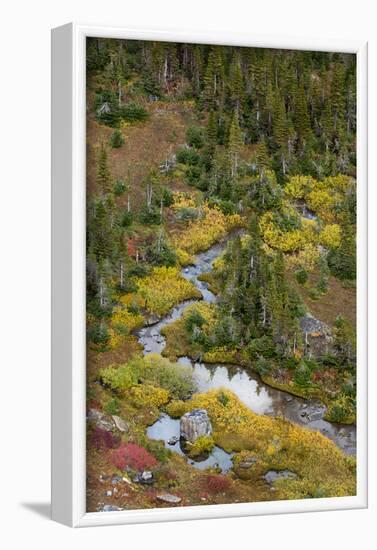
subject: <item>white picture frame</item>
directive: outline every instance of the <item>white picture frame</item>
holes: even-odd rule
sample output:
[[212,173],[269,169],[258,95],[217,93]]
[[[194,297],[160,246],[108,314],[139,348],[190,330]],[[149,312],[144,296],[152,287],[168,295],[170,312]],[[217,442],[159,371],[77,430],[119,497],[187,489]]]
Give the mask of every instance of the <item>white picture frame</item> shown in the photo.
[[[52,30],[52,519],[67,525],[77,527],[254,515],[363,508],[367,507],[367,41],[306,39],[233,33],[215,33],[169,31],[92,26],[71,23]],[[95,37],[182,42],[354,53],[357,57],[357,237],[358,257],[357,296],[357,495],[346,497],[215,505],[113,512],[86,513],[86,471],[85,448],[86,431],[85,400],[86,383],[85,374],[86,349],[85,334],[85,147],[86,140],[85,57],[86,37]]]

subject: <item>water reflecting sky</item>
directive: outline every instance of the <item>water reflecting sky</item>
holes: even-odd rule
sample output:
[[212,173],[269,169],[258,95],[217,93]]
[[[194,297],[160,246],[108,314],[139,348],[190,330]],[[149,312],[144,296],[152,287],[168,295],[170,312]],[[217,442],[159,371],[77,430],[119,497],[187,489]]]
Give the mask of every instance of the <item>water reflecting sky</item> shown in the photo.
[[208,390],[223,387],[233,391],[245,405],[258,414],[266,414],[273,412],[273,401],[267,389],[259,384],[258,381],[250,377],[247,372],[236,368],[233,369],[225,366],[217,366],[211,367],[207,365],[196,363],[193,368],[194,370],[194,378],[199,392],[204,392]]

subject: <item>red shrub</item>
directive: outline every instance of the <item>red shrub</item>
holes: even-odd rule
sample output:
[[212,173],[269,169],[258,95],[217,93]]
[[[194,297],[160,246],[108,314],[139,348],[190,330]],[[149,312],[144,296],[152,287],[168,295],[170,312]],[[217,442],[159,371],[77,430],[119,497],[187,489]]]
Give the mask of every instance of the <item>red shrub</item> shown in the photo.
[[112,451],[110,456],[110,460],[114,466],[122,470],[127,466],[139,471],[152,468],[157,465],[157,461],[154,456],[149,453],[146,449],[136,444],[130,443],[126,444],[122,443],[119,448]]
[[97,426],[93,431],[91,435],[91,442],[96,449],[111,449],[115,447],[119,444],[119,438],[114,435],[111,431],[107,431]]
[[204,483],[206,488],[209,492],[214,494],[224,492],[229,489],[231,484],[229,479],[227,477],[220,475],[209,475],[204,479]]

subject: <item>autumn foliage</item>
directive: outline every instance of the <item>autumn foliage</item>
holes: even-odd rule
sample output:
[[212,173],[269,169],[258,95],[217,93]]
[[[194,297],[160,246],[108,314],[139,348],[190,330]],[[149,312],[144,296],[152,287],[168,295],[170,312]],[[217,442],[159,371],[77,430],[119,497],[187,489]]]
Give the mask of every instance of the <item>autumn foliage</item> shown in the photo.
[[154,456],[149,453],[145,448],[133,443],[122,443],[118,448],[113,450],[110,455],[110,460],[112,464],[120,470],[124,470],[127,466],[135,470],[139,471],[153,468],[157,465],[157,461]]
[[241,216],[237,214],[225,215],[218,207],[211,208],[205,203],[200,209],[200,215],[197,219],[189,223],[188,227],[181,233],[174,238],[174,242],[177,248],[189,254],[194,254],[206,250],[211,246],[225,237],[229,232],[238,227],[243,227],[244,221]]
[[196,289],[192,283],[188,281],[180,274],[180,270],[174,267],[163,267],[155,267],[147,277],[141,278],[137,278],[135,281],[138,291],[137,291],[143,302],[145,309],[152,313],[162,315],[168,313],[171,308],[179,302],[193,298],[201,298],[200,292]]
[[94,429],[91,435],[90,440],[91,444],[97,449],[111,449],[115,447],[119,444],[119,438],[117,437],[110,431],[105,430],[97,426]]
[[220,475],[209,475],[204,478],[203,483],[204,487],[206,488],[209,493],[215,494],[225,492],[229,490],[231,484],[230,479],[224,476]]

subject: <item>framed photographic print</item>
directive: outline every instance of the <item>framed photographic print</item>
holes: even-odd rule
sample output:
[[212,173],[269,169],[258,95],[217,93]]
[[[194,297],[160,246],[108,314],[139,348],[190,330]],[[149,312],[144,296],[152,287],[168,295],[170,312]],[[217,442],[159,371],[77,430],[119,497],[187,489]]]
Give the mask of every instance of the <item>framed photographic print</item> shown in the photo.
[[366,339],[367,299],[366,243],[367,239],[367,44],[362,42],[298,40],[234,34],[210,34],[95,27],[71,24],[55,29],[52,35],[53,323],[52,518],[70,526],[83,526],[354,508],[367,506],[367,364]]

